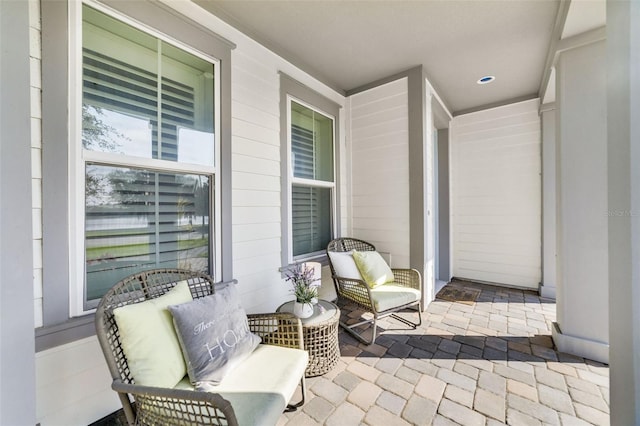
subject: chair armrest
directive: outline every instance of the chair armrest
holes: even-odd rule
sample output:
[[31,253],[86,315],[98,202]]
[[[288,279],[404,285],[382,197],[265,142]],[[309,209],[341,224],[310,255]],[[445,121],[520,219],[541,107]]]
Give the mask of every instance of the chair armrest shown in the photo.
[[372,310],[373,308],[370,287],[362,280],[357,279],[340,277],[334,275],[333,278],[336,285],[336,289],[339,298],[343,298],[360,305],[368,310]]
[[304,349],[302,325],[300,319],[289,313],[264,313],[260,314],[247,314],[248,322],[250,330],[262,338],[262,343],[279,346],[298,349]]
[[393,283],[402,286],[416,289],[422,292],[422,282],[420,273],[415,269],[409,269],[391,268],[395,278]]
[[121,394],[130,394],[134,396],[136,403],[136,424],[187,424],[238,425],[237,419],[231,404],[220,395],[215,393],[182,389],[162,388],[123,383],[119,380],[113,380],[112,389]]

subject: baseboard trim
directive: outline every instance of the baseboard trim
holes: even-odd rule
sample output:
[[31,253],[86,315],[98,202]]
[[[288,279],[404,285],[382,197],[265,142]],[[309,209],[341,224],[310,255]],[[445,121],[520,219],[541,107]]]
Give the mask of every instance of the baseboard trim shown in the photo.
[[547,299],[556,300],[556,287],[551,285],[548,285],[540,284],[539,288],[539,292],[540,296]]
[[566,334],[563,334],[558,323],[553,322],[552,337],[555,344],[559,351],[607,364],[609,363],[609,344],[591,340]]
[[469,282],[477,284],[487,285],[497,287],[507,288],[517,290],[529,291],[534,292],[539,292],[539,286],[536,287],[522,286],[510,284],[493,282],[461,277],[457,276],[453,276],[450,282],[455,281],[462,281]]

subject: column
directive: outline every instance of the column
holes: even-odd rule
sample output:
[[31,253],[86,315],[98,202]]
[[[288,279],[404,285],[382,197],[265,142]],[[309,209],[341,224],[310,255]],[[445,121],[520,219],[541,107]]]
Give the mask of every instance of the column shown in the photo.
[[608,179],[609,201],[608,220],[609,242],[609,287],[610,375],[611,425],[640,425],[640,170],[640,38],[640,3],[636,1],[608,1],[607,6],[607,65],[608,117],[607,121],[608,151]]
[[34,312],[31,171],[29,26],[29,4],[25,1],[0,1],[0,114],[0,348],[0,424],[12,425],[35,424],[36,416]]
[[554,340],[559,350],[601,362],[608,362],[609,350],[608,265],[607,196],[606,49],[604,40],[595,40],[589,44],[583,44],[561,52],[557,64],[557,101],[558,113],[556,118],[557,168],[558,255],[557,320],[553,332]]
[[557,267],[556,269],[557,248],[556,219],[556,179],[556,108],[555,103],[541,105],[542,143],[542,224],[543,228],[542,239],[543,250],[542,263],[542,280],[540,288],[541,297],[556,299]]

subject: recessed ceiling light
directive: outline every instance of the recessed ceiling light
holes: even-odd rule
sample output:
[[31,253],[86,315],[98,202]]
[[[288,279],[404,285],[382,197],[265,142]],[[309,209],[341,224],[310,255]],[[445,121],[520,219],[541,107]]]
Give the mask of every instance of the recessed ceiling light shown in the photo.
[[491,75],[482,77],[478,80],[477,79],[477,84],[484,85],[482,84],[487,84],[492,82],[495,80],[495,76],[492,76]]

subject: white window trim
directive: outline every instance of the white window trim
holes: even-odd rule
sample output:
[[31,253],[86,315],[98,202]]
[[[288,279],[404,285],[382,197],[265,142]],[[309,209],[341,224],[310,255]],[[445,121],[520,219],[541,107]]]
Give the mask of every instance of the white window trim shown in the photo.
[[[210,175],[214,179],[211,215],[214,221],[213,236],[210,241],[211,274],[215,281],[222,281],[222,258],[221,251],[222,243],[220,161],[221,157],[221,94],[220,61],[216,58],[198,51],[174,39],[93,0],[75,0],[69,2],[69,97],[69,179],[68,183],[69,197],[69,310],[70,317],[80,316],[95,312],[95,306],[85,307],[85,268],[86,264],[84,243],[85,203],[84,197],[85,185],[85,166],[87,162],[142,168],[160,172],[174,172]],[[131,157],[116,154],[84,150],[81,145],[82,133],[81,111],[82,105],[82,8],[84,4],[178,48],[214,64],[214,137],[215,145],[213,166],[207,166],[163,160]]]
[[[292,184],[298,184],[313,187],[331,189],[331,237],[335,238],[337,227],[337,199],[336,195],[337,183],[337,157],[336,152],[339,146],[336,140],[336,125],[337,117],[318,108],[294,96],[287,94],[286,98],[287,118],[287,150],[286,159],[288,172],[286,176],[287,182],[286,182],[288,218],[288,252],[287,254],[288,264],[314,259],[323,255],[324,251],[318,251],[296,256],[293,255],[293,237]],[[292,135],[291,128],[292,124],[291,115],[291,102],[297,103],[318,113],[332,120],[332,138],[333,148],[332,152],[333,168],[333,182],[322,181],[318,180],[295,177],[292,161]]]

